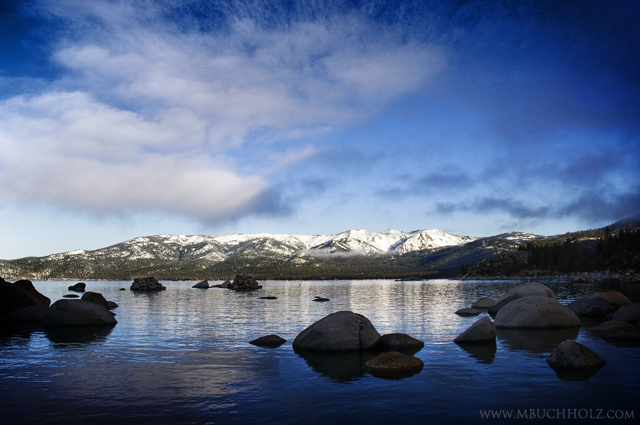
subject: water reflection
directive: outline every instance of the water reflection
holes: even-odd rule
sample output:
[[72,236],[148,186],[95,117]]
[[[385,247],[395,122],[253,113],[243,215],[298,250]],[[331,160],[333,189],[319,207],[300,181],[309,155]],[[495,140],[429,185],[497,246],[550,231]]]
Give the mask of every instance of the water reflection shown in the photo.
[[458,344],[458,346],[468,353],[470,356],[478,361],[478,363],[487,364],[493,363],[497,350],[497,345],[495,341],[491,341],[487,343],[463,344]]
[[295,350],[296,354],[303,358],[310,367],[316,372],[331,379],[336,382],[348,382],[362,377],[364,374],[361,367],[368,361],[380,353],[368,351],[339,353],[322,352]]
[[598,372],[600,368],[588,370],[578,370],[558,369],[554,369],[559,379],[565,381],[587,381]]
[[575,327],[573,328],[549,329],[497,329],[497,339],[501,341],[505,346],[512,350],[518,350],[527,352],[536,355],[547,355],[551,352],[562,342],[566,340],[575,340],[579,333],[579,328]]
[[52,327],[48,326],[44,328],[44,332],[47,338],[58,347],[66,347],[67,345],[80,344],[87,344],[100,341],[104,341],[114,328],[114,324],[107,326],[88,326],[66,327]]

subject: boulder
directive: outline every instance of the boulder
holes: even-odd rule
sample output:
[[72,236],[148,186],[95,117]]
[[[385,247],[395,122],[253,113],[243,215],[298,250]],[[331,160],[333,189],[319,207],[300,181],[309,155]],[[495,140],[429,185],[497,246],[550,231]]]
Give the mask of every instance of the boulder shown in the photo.
[[497,314],[499,310],[509,303],[521,298],[532,296],[543,296],[555,300],[556,296],[551,289],[537,282],[530,282],[518,286],[510,290],[497,301],[494,305],[490,307],[488,312],[493,316]]
[[312,301],[317,302],[326,302],[331,300],[328,298],[317,296],[316,295]]
[[576,314],[567,307],[554,299],[543,296],[528,296],[523,298],[518,299],[507,304],[499,310],[495,318],[495,324],[497,328],[532,328],[536,329],[549,328],[577,327],[581,326],[580,320]]
[[381,341],[384,346],[389,349],[396,350],[421,350],[424,346],[424,342],[405,334],[399,333],[392,333],[383,335]]
[[109,310],[114,309],[119,307],[120,306],[116,303],[112,301],[107,301],[108,307]]
[[349,311],[342,311],[333,313],[314,323],[301,332],[294,340],[292,345],[295,350],[326,351],[327,352],[341,352],[366,350],[375,346],[381,341],[381,337],[369,320],[363,315]]
[[274,296],[264,296],[262,297],[258,297],[258,299],[267,300],[274,300],[278,298]]
[[455,314],[459,315],[460,316],[475,316],[479,315],[482,311],[475,308],[464,308],[456,311]]
[[363,367],[364,371],[374,376],[393,378],[405,377],[413,375],[420,372],[425,364],[418,358],[394,351],[390,351],[379,355],[366,362]]
[[238,291],[247,291],[254,290],[262,288],[254,277],[246,274],[238,274],[234,279],[227,288]]
[[262,337],[253,340],[249,343],[258,346],[276,347],[282,345],[286,340],[277,335],[267,335]]
[[9,316],[14,322],[41,322],[45,313],[46,313],[49,307],[44,305],[39,304],[37,305],[33,305],[16,310],[10,313]]
[[554,369],[585,370],[599,369],[606,364],[605,360],[592,350],[585,346],[573,340],[566,340],[559,345],[550,355],[547,359],[547,363]]
[[596,293],[601,297],[609,300],[615,304],[619,307],[626,305],[631,304],[631,301],[623,294],[617,291],[613,290],[603,290]]
[[621,307],[613,314],[612,320],[627,322],[634,324],[638,323],[640,319],[640,303],[633,303]]
[[42,321],[42,325],[57,326],[78,326],[101,325],[115,325],[117,322],[114,314],[110,312],[107,308],[99,304],[92,302],[80,300],[59,300],[52,304],[44,315]]
[[26,307],[39,304],[36,300],[20,288],[8,282],[2,281],[0,284],[0,317],[3,317],[16,310]]
[[30,280],[20,280],[13,283],[13,285],[18,287],[21,289],[33,298],[34,298],[41,304],[47,307],[49,307],[51,303],[51,300],[37,291]]
[[487,297],[483,297],[471,305],[472,308],[481,309],[487,309],[493,306],[496,302],[496,301],[491,298]]
[[207,289],[211,288],[210,287],[208,280],[204,280],[204,281],[199,282],[192,286],[192,288]]
[[620,307],[631,303],[626,296],[616,291],[610,290],[602,291],[588,295],[569,304],[568,307],[578,315],[581,316],[604,317],[617,311]]
[[496,327],[489,317],[485,316],[477,321],[455,339],[454,342],[459,344],[480,343],[486,343],[495,342],[496,336]]
[[140,291],[153,291],[166,290],[166,287],[161,284],[155,277],[148,277],[142,278],[138,277],[140,278],[135,278],[130,288],[131,290]]
[[109,305],[107,301],[102,294],[94,292],[88,291],[90,292],[85,292],[81,298],[81,300],[95,303],[103,306],[109,309]]
[[590,332],[598,334],[604,334],[615,331],[629,328],[635,326],[631,324],[632,323],[611,320],[603,323],[598,326],[587,329]]
[[65,298],[79,298],[80,296],[76,294],[66,294],[62,296]]
[[74,285],[68,287],[68,290],[76,292],[85,292],[86,286],[86,284],[82,282],[79,282]]
[[229,288],[231,285],[231,281],[229,280],[227,280],[218,286],[221,288]]

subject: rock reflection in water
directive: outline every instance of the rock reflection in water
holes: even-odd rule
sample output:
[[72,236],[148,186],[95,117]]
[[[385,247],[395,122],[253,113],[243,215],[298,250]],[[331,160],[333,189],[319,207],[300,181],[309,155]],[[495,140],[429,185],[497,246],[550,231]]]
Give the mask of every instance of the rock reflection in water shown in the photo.
[[575,340],[578,336],[580,329],[576,327],[571,328],[551,329],[497,329],[497,339],[510,349],[523,351],[537,355],[547,355],[551,352],[562,342],[570,339]]
[[364,373],[361,368],[366,362],[381,353],[372,351],[350,352],[342,352],[338,353],[295,350],[296,354],[303,358],[314,371],[328,377],[332,380],[338,382],[348,382],[363,377]]
[[576,370],[558,369],[554,369],[559,379],[565,381],[587,381],[601,369],[599,368],[589,370]]
[[489,364],[493,363],[497,349],[497,344],[493,341],[488,341],[490,342],[482,343],[469,344],[463,343],[457,345],[468,353],[471,357],[475,359],[480,363],[485,364]]
[[50,341],[58,346],[62,345],[63,346],[70,344],[87,344],[100,341],[104,341],[112,331],[114,327],[112,324],[107,326],[88,326],[66,327],[44,327],[44,333]]

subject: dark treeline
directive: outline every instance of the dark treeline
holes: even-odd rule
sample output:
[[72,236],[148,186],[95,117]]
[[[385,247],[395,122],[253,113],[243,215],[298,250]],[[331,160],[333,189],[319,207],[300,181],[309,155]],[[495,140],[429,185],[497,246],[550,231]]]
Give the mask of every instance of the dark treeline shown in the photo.
[[636,268],[640,266],[640,229],[629,230],[621,229],[613,235],[608,227],[603,230],[576,232],[575,237],[594,237],[587,232],[599,232],[598,239],[582,240],[574,240],[567,238],[563,241],[542,241],[530,242],[519,247],[519,251],[530,252],[529,267],[540,269],[557,270],[563,272],[588,271],[615,269]]

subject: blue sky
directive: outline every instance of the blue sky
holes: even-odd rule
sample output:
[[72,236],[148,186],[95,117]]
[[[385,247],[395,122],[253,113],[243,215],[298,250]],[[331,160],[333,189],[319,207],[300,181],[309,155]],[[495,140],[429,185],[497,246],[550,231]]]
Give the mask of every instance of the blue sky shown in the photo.
[[375,231],[437,228],[460,235],[485,236],[516,230],[548,235],[602,226],[639,213],[640,198],[640,1],[286,1],[92,0],[3,1],[0,10],[0,258],[8,259],[80,249],[96,249],[141,235],[257,233],[335,234],[355,227]]

